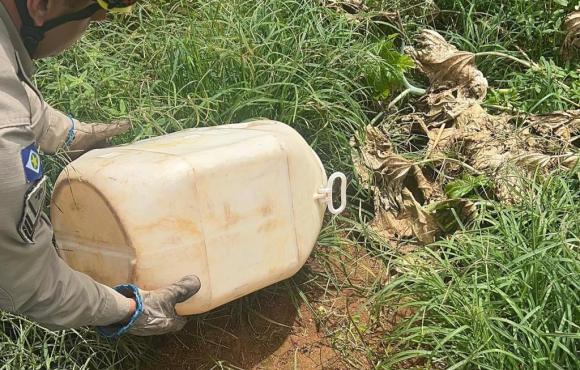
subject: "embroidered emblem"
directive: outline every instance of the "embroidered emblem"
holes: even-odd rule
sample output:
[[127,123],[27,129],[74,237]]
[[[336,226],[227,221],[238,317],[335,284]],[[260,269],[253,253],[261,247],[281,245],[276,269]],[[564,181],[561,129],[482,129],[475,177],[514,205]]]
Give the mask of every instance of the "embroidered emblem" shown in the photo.
[[41,159],[35,144],[32,144],[22,150],[21,153],[22,160],[26,181],[27,183],[31,183],[42,179],[43,175],[43,171]]

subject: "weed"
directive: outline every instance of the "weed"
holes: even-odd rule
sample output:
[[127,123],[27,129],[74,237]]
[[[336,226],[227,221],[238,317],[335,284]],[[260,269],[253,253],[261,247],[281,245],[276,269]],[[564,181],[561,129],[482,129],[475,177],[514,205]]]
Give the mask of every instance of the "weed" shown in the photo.
[[381,290],[373,303],[378,314],[387,311],[392,314],[407,316],[385,340],[387,347],[394,350],[385,354],[382,368],[390,368],[411,359],[425,368],[538,369],[549,368],[563,369],[574,368],[576,364],[580,334],[578,330],[580,261],[578,254],[580,227],[580,191],[577,172],[571,172],[541,181],[529,183],[521,192],[523,196],[521,203],[512,207],[501,204],[494,204],[483,209],[478,225],[472,230],[466,230],[449,239],[435,243],[413,255],[414,259],[422,263],[400,263],[403,274]]
[[0,313],[0,370],[41,369],[110,369],[121,367],[127,369],[137,368],[140,363],[148,358],[141,344],[133,340],[109,341],[101,338],[95,333],[86,329],[56,332],[47,330],[28,320],[8,313]]
[[491,104],[506,106],[521,111],[533,114],[580,108],[580,76],[578,71],[561,67],[555,64],[553,60],[548,60],[543,57],[538,61],[537,68],[529,69],[523,72],[514,72],[508,73],[500,80],[494,81],[501,87],[491,90],[487,102]]
[[[197,4],[187,1],[164,2],[146,5],[133,17],[121,22],[97,27],[72,52],[44,65],[38,79],[49,100],[64,110],[73,112],[78,118],[108,120],[114,117],[129,116],[136,126],[131,139],[138,139],[191,127],[227,124],[262,117],[278,120],[293,126],[316,148],[324,162],[336,167],[349,159],[348,139],[367,123],[368,105],[374,93],[364,82],[370,66],[397,74],[403,71],[377,55],[376,39],[360,34],[347,18],[313,1],[288,1],[270,0],[259,3],[240,0],[224,2],[214,0]],[[388,44],[379,50],[386,55]]]

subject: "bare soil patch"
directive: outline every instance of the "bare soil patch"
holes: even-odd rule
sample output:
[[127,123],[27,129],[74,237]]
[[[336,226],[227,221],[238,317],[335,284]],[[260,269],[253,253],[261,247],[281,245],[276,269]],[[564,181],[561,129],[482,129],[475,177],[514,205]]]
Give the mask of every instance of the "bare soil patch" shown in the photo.
[[155,339],[155,348],[160,354],[155,364],[150,369],[165,369],[169,370],[186,369],[209,369],[220,364],[226,367],[248,369],[293,368],[296,363],[302,369],[341,369],[337,363],[337,355],[317,327],[307,307],[303,305],[296,309],[290,297],[266,291],[251,296],[260,307],[253,311],[241,313],[242,317],[232,314],[232,306],[241,302],[235,302],[192,322],[178,335],[159,338]]
[[[154,338],[155,362],[149,365],[148,370],[181,370],[222,368],[239,369],[338,369],[369,368],[370,364],[358,347],[365,338],[370,316],[364,307],[364,295],[351,286],[364,286],[370,279],[374,281],[381,272],[380,262],[368,256],[345,254],[333,261],[327,260],[325,268],[313,259],[309,260],[306,267],[290,283],[283,282],[224,306],[192,320],[183,331],[176,335]],[[337,279],[345,282],[345,288],[340,290],[322,289],[319,279],[323,270],[336,274]],[[343,269],[343,263],[349,263],[348,271]],[[304,295],[302,300],[298,290]]]

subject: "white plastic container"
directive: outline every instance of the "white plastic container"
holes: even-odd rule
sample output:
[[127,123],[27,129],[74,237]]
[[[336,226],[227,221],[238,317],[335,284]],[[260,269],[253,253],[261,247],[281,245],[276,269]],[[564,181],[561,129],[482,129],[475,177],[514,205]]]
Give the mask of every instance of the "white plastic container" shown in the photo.
[[[51,215],[57,241],[63,257],[70,266],[109,286],[131,282],[146,290],[156,289],[172,283],[189,274],[196,274],[202,281],[202,290],[190,300],[178,306],[178,312],[185,315],[204,312],[291,276],[301,268],[311,252],[320,231],[325,209],[329,203],[333,213],[340,213],[345,207],[346,177],[337,173],[328,181],[321,161],[299,134],[287,125],[271,121],[256,121],[250,123],[188,130],[120,147],[91,151],[67,166],[58,179],[53,193]],[[340,209],[332,208],[332,182],[338,178],[342,180],[342,196]]]

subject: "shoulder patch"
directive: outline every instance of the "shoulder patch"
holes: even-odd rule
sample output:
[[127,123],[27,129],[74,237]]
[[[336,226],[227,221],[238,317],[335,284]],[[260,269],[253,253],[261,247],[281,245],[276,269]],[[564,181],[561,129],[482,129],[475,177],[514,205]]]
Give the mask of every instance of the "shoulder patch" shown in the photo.
[[23,213],[20,221],[18,225],[18,232],[25,243],[33,244],[36,228],[43,210],[43,207],[46,195],[46,177],[44,177],[32,186],[26,194],[24,202]]
[[31,183],[40,180],[43,176],[43,169],[41,159],[35,144],[32,144],[22,150],[21,153],[22,162],[27,183]]

